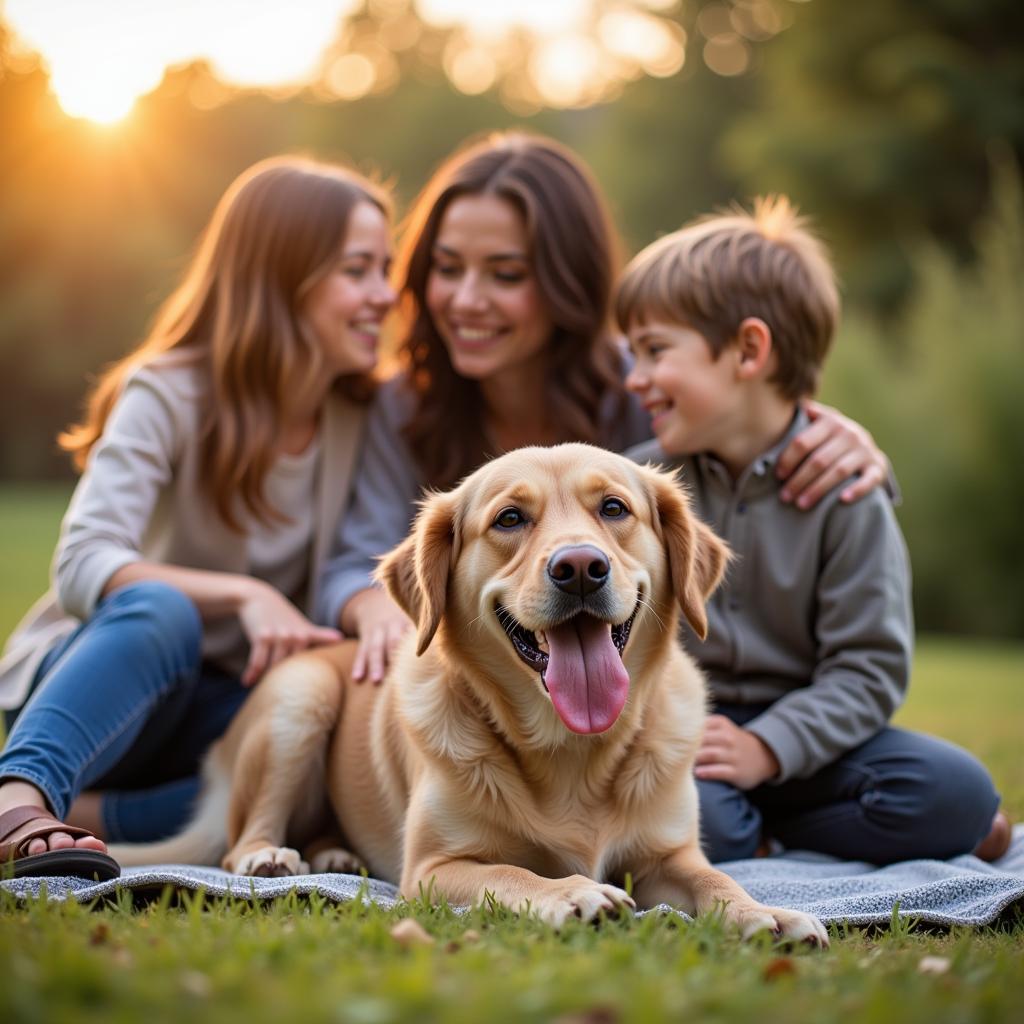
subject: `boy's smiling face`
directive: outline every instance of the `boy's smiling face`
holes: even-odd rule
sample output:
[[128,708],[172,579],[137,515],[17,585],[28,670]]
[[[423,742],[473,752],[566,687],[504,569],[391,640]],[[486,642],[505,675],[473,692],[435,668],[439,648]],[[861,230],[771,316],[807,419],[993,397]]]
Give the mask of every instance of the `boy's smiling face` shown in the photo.
[[637,395],[652,418],[652,429],[665,452],[674,455],[692,454],[703,451],[718,452],[734,429],[742,390],[736,378],[734,353],[730,344],[716,359],[702,333],[678,323],[653,321],[630,324],[627,334],[635,362],[626,380],[626,387]]

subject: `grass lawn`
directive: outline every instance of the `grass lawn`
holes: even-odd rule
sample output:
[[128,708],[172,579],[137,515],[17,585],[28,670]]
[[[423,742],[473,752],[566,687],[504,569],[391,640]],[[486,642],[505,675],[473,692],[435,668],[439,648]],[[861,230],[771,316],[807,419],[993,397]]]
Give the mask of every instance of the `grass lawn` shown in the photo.
[[[1024,1008],[1024,919],[981,932],[930,933],[901,921],[890,931],[836,930],[829,953],[791,952],[764,942],[742,944],[709,919],[688,927],[654,917],[605,923],[599,928],[574,923],[557,936],[533,922],[481,910],[462,918],[447,910],[413,905],[394,912],[292,899],[255,909],[240,904],[189,899],[134,909],[128,901],[91,910],[77,905],[18,905],[0,896],[0,1023],[85,1021],[110,1022],[315,1020],[359,1024],[390,1021],[559,1021],[570,1024],[680,1020],[720,1022],[922,1022],[1014,1022]],[[1024,645],[926,637],[920,641],[910,699],[896,720],[901,724],[938,733],[973,750],[990,766],[1014,820],[1024,820]],[[67,491],[53,488],[0,489],[0,633],[5,635],[46,584],[46,568]],[[402,916],[414,916],[435,941],[404,947],[390,933]]]

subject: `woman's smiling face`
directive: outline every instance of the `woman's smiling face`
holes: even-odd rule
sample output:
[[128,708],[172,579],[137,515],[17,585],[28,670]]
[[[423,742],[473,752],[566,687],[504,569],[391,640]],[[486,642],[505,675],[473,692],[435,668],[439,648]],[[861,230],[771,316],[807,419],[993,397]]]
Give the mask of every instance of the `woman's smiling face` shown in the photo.
[[303,301],[301,311],[307,324],[317,338],[328,370],[335,374],[370,372],[376,364],[379,335],[382,322],[394,304],[396,295],[388,279],[391,259],[390,226],[384,214],[373,203],[361,202],[352,209],[346,234],[336,259],[327,272],[311,289]]
[[483,381],[533,359],[545,350],[553,329],[532,265],[529,241],[523,219],[514,205],[501,197],[486,194],[463,196],[452,201],[443,215],[433,247],[426,293],[426,306],[447,349],[454,369],[462,376]]

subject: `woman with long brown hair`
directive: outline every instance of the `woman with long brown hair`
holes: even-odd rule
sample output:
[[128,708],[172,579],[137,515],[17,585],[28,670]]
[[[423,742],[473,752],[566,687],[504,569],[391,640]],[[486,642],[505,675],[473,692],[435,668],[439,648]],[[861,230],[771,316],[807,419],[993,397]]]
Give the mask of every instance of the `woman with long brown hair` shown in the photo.
[[19,708],[0,760],[0,861],[12,860],[15,874],[117,874],[102,839],[145,840],[171,833],[184,822],[197,789],[196,770],[201,753],[224,729],[251,685],[273,664],[295,651],[341,639],[337,631],[312,622],[313,588],[345,501],[374,368],[380,324],[396,299],[388,281],[390,258],[389,204],[383,193],[361,175],[330,165],[290,158],[265,161],[243,174],[222,198],[182,282],[163,307],[145,342],[105,374],[90,399],[85,420],[60,439],[83,473],[63,522],[54,562],[54,586],[13,634],[0,667],[0,707]]
[[[402,372],[380,389],[368,423],[350,507],[342,523],[337,551],[320,585],[318,621],[336,624],[361,641],[354,668],[355,676],[381,680],[389,653],[409,623],[371,577],[376,558],[406,536],[422,488],[448,487],[488,457],[523,445],[582,440],[619,451],[650,437],[649,417],[624,391],[627,355],[609,324],[609,310],[620,247],[596,184],[578,157],[553,140],[521,133],[493,136],[459,151],[439,168],[414,205],[397,267],[407,328],[401,346]],[[806,508],[839,482],[860,471],[860,481],[846,490],[843,500],[853,500],[885,479],[888,463],[863,429],[828,408],[812,405],[813,422],[789,447],[778,465],[790,478],[784,496]]]

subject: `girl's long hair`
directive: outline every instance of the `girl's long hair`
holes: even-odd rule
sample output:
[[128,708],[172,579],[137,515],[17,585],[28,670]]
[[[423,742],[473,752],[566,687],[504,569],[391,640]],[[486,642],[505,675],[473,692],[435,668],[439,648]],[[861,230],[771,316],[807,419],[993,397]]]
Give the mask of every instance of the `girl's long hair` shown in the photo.
[[511,203],[523,218],[529,243],[531,266],[553,328],[549,343],[548,406],[560,439],[602,443],[607,396],[612,391],[625,408],[621,356],[609,328],[610,300],[620,247],[596,184],[576,156],[555,141],[521,132],[489,137],[452,156],[435,174],[417,200],[408,220],[398,266],[407,331],[398,353],[415,396],[415,411],[403,431],[426,483],[433,487],[447,487],[481,463],[487,454],[483,428],[484,402],[478,382],[461,377],[453,368],[447,350],[426,306],[426,293],[437,235],[445,212],[453,201],[466,195],[494,195]]
[[[170,352],[198,366],[207,382],[200,403],[200,484],[224,522],[239,530],[239,503],[264,522],[278,517],[264,499],[263,486],[283,424],[307,411],[297,406],[325,371],[319,346],[299,314],[303,298],[337,261],[354,206],[369,201],[390,216],[387,196],[362,176],[340,167],[292,157],[265,160],[248,169],[230,186],[214,212],[179,286],[160,308],[148,336],[134,351],[107,369],[88,398],[84,420],[59,436],[59,442],[82,471],[131,373]],[[373,391],[369,374],[340,377],[334,386],[355,400],[368,400]]]

